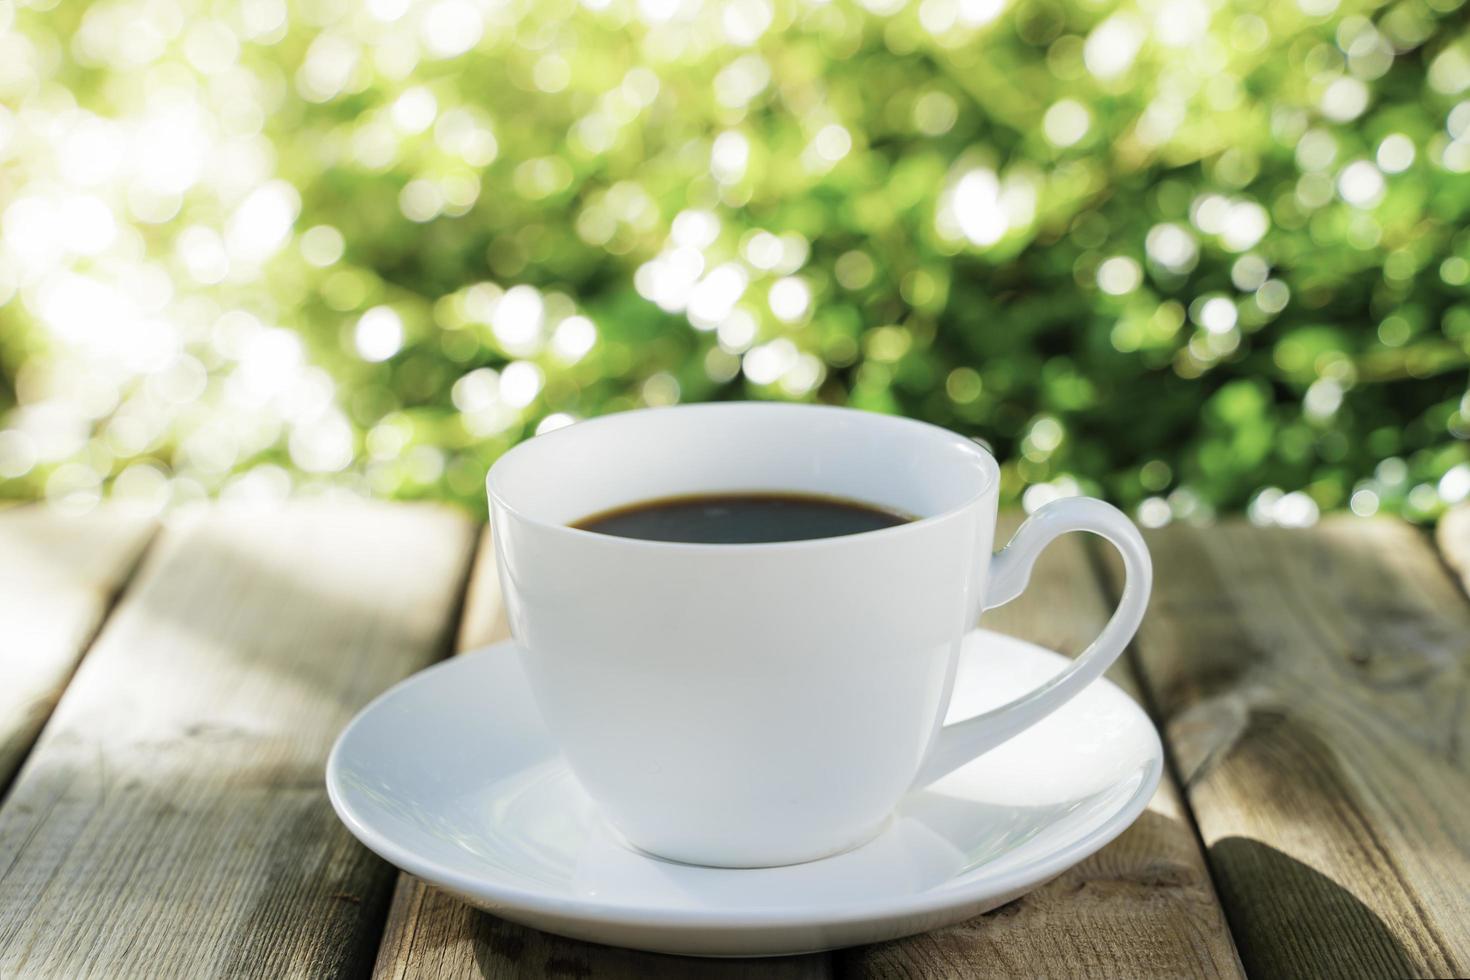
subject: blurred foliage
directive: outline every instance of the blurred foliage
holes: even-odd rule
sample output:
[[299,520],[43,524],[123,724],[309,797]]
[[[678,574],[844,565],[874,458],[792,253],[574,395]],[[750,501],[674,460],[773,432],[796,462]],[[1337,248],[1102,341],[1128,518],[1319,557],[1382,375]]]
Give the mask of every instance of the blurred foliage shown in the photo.
[[1458,0],[1343,1],[1097,0],[582,0],[234,0],[39,0],[0,5],[0,496],[43,496],[82,509],[108,493],[158,507],[213,496],[253,500],[340,486],[391,498],[443,497],[479,508],[485,467],[516,440],[578,418],[648,404],[735,398],[816,400],[920,417],[987,440],[1004,461],[1006,494],[1032,508],[1058,494],[1103,493],[1153,525],[1246,507],[1259,522],[1309,524],[1322,509],[1393,510],[1424,521],[1470,493],[1470,289],[1470,34]]

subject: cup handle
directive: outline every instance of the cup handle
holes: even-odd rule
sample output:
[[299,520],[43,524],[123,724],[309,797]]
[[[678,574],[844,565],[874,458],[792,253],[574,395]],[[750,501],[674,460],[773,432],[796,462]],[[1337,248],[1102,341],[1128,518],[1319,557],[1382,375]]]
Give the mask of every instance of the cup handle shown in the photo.
[[1145,542],[1133,523],[1115,507],[1093,498],[1066,498],[1046,504],[1020,526],[1007,546],[991,557],[989,584],[983,607],[987,609],[1005,604],[1024,592],[1037,556],[1060,534],[1085,530],[1105,538],[1120,552],[1125,570],[1125,583],[1119,604],[1103,630],[1071,666],[1037,688],[1003,706],[943,727],[913,785],[920,786],[934,781],[1002,743],[1051,714],[1103,674],[1130,642],[1142,619],[1151,589],[1152,566]]

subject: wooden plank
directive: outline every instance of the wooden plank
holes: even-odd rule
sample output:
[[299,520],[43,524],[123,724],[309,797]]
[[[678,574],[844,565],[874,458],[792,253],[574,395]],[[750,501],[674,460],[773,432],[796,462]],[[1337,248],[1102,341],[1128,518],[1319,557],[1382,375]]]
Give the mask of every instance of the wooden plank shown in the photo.
[[1209,528],[1171,527],[1149,535],[1158,570],[1153,606],[1137,642],[1145,679],[1163,718],[1245,967],[1259,976],[1464,976],[1470,969],[1470,762],[1464,750],[1470,731],[1470,607],[1421,532],[1397,521],[1333,518],[1310,530],[1259,529],[1237,522]]
[[1436,540],[1445,563],[1458,577],[1465,591],[1470,592],[1470,503],[1453,508],[1441,518],[1436,530]]
[[0,976],[335,976],[367,969],[390,897],[394,873],[351,838],[327,804],[322,769],[332,740],[359,707],[394,681],[444,654],[474,542],[473,525],[446,509],[333,501],[301,504],[264,515],[210,512],[164,531],[71,683],[0,813]]
[[17,771],[119,591],[123,587],[154,530],[154,522],[130,512],[106,507],[84,516],[68,516],[42,506],[16,506],[0,511],[0,797]]
[[[711,977],[729,980],[752,977],[798,980],[828,976],[830,961],[825,955],[757,961],[695,959],[657,955],[596,945],[547,934],[484,913],[410,875],[402,874],[399,878],[374,974],[380,980],[431,977],[483,976],[493,978],[577,976],[639,980],[656,976]],[[509,637],[489,530],[484,533],[464,610],[457,648],[462,653]]]
[[[1189,816],[1172,781],[1166,776],[1148,809],[1133,826],[1106,848],[1045,886],[1001,908],[958,925],[919,936],[839,954],[840,974],[872,977],[938,978],[1072,976],[1119,977],[1239,977],[1239,964]],[[1097,633],[1112,610],[1080,535],[1071,535],[1054,543],[1039,561],[1029,587],[1016,601],[985,614],[983,625],[1075,656]],[[1109,678],[1137,697],[1138,687],[1126,656],[1109,671]],[[1005,540],[1019,521],[1018,515],[1004,515],[998,539]]]

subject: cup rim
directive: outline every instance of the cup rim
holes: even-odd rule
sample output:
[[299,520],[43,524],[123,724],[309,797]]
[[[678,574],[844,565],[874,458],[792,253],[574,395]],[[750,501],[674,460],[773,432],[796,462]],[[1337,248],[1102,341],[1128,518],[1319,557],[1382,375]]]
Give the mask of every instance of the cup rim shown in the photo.
[[[632,409],[583,420],[521,442],[498,457],[485,475],[488,500],[517,520],[575,540],[597,541],[618,546],[681,552],[713,549],[719,553],[742,553],[816,549],[917,533],[971,509],[997,487],[1000,475],[998,463],[992,454],[975,440],[934,424],[904,417],[839,406],[742,400]],[[713,413],[749,411],[801,414],[819,412],[871,417],[909,428],[929,438],[941,438],[977,459],[984,473],[981,488],[957,504],[935,514],[922,516],[898,525],[843,535],[790,541],[726,543],[663,541],[607,535],[531,515],[510,503],[497,488],[496,473],[508,461],[534,443],[546,449],[545,439],[555,441],[574,428],[584,434],[589,427],[601,427],[627,420],[628,416],[656,413]]]

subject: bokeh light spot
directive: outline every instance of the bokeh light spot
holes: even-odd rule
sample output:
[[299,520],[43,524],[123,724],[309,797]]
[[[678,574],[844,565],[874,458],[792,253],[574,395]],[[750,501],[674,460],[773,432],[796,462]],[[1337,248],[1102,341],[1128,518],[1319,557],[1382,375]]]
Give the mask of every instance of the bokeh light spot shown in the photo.
[[358,320],[354,333],[354,341],[357,352],[362,359],[369,362],[382,362],[394,356],[403,347],[404,329],[401,317],[391,307],[379,306],[366,311]]
[[1071,99],[1065,99],[1050,106],[1043,118],[1043,130],[1048,140],[1055,146],[1064,148],[1072,146],[1079,142],[1087,135],[1092,123],[1091,113],[1081,103]]

